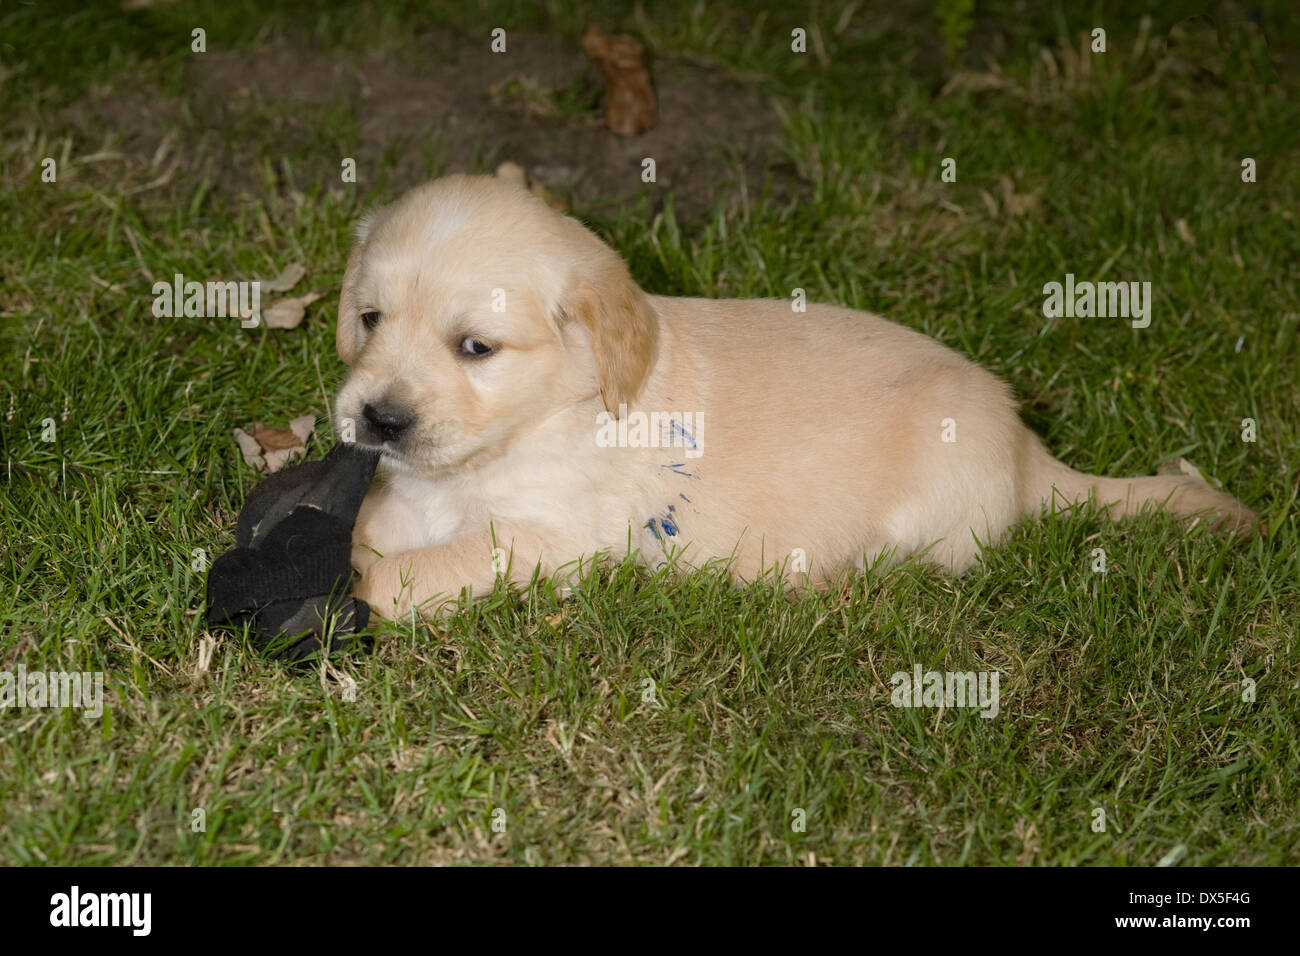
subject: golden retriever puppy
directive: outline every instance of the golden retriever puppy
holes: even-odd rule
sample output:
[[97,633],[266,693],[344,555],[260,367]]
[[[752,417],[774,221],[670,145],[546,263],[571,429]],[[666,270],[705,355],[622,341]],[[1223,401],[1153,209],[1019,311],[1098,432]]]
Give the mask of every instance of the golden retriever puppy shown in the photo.
[[1255,515],[1231,497],[1192,477],[1107,478],[1081,473],[1056,460],[1020,420],[1009,388],[981,367],[923,335],[864,312],[818,304],[796,314],[788,301],[663,298],[641,290],[618,255],[584,227],[518,186],[489,177],[450,176],[422,186],[360,223],[338,304],[337,349],[350,372],[334,406],[339,434],[384,450],[379,472],[358,517],[353,540],[358,594],[384,617],[431,612],[470,593],[490,591],[499,575],[526,582],[538,566],[549,575],[602,553],[688,569],[718,559],[742,580],[776,571],[794,586],[814,583],[881,558],[918,555],[960,574],[1015,523],[1054,502],[1072,503],[1093,495],[1117,517],[1154,505],[1180,515],[1210,514],[1219,526],[1239,532],[1255,525]]

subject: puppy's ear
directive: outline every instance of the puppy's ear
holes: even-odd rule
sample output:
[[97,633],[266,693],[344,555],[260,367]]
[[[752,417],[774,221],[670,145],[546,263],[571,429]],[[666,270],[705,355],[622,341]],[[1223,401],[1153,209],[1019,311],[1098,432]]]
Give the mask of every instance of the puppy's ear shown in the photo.
[[621,258],[605,246],[574,282],[563,304],[564,314],[582,320],[590,333],[603,404],[610,413],[617,417],[620,405],[630,405],[642,388],[656,357],[659,320],[646,295],[635,282]]

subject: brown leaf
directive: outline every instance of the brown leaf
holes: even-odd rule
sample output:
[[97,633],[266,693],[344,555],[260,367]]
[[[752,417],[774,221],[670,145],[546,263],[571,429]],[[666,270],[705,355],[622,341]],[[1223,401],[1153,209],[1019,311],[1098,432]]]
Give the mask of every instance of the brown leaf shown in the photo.
[[1179,238],[1189,246],[1196,246],[1196,240],[1186,220],[1182,218],[1178,218],[1175,223],[1175,228]]
[[271,428],[260,422],[255,422],[247,429],[234,428],[234,435],[246,463],[262,474],[271,474],[280,470],[292,459],[305,453],[307,440],[313,431],[316,421],[315,416],[308,415],[297,418],[290,422],[288,430]]
[[582,43],[585,53],[600,69],[606,82],[605,99],[605,122],[611,130],[624,136],[645,132],[653,128],[657,120],[656,98],[649,74],[644,62],[645,47],[633,37],[626,35],[607,35],[593,23],[584,33]]
[[1010,176],[1003,175],[1000,180],[1004,208],[1009,215],[1014,216],[1034,211],[1039,206],[1039,197],[1035,194],[1030,193],[1018,194],[1015,189],[1015,185]]
[[276,278],[267,280],[260,280],[260,291],[265,292],[289,292],[306,274],[306,269],[300,264],[295,262],[287,265]]
[[278,300],[262,310],[261,315],[263,322],[267,328],[290,329],[297,327],[304,319],[306,307],[322,296],[316,293],[309,293],[299,297],[292,297]]

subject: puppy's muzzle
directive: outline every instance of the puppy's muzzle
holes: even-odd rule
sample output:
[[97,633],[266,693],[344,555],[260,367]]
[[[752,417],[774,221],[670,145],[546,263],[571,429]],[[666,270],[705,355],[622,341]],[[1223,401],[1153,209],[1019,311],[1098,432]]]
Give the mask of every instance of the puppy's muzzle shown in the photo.
[[380,443],[398,443],[415,421],[415,416],[406,406],[386,400],[374,403],[367,403],[363,408],[363,414],[365,429],[371,439]]

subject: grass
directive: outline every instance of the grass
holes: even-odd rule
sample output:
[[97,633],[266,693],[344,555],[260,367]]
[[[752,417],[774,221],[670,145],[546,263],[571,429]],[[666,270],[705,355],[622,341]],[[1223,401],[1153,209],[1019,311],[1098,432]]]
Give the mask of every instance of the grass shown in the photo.
[[[596,14],[649,40],[659,64],[706,63],[760,85],[781,104],[781,147],[797,182],[794,202],[764,199],[764,183],[698,217],[650,204],[582,214],[624,254],[644,287],[673,295],[808,297],[887,314],[975,358],[1014,385],[1028,421],[1070,465],[1109,474],[1144,474],[1172,455],[1191,458],[1262,514],[1272,534],[1242,547],[1154,516],[1114,525],[1085,508],[1024,524],[962,579],[916,563],[850,580],[792,604],[767,584],[738,589],[709,573],[679,580],[616,562],[598,567],[566,601],[548,585],[490,595],[440,626],[379,625],[379,651],[299,671],[260,659],[245,642],[204,631],[194,549],[214,555],[232,546],[234,518],[256,476],[238,459],[231,428],[324,411],[341,377],[330,326],[351,223],[365,207],[398,191],[397,153],[438,147],[414,133],[359,192],[322,173],[359,127],[340,104],[256,103],[228,130],[183,107],[189,78],[174,37],[203,22],[223,46],[255,49],[277,39],[418,58],[410,26],[449,22],[476,33],[516,16],[503,4],[431,15],[422,5],[380,2],[299,15],[288,4],[232,2],[81,15],[45,4],[0,12],[7,135],[0,142],[1,392],[0,669],[103,671],[107,706],[99,721],[70,710],[0,711],[0,859],[13,864],[527,863],[852,864],[1293,864],[1299,861],[1300,540],[1296,518],[1300,455],[1296,102],[1285,90],[1219,80],[1169,62],[1133,17],[1053,8],[1034,18],[979,4],[966,50],[952,66],[927,5],[905,6],[901,26],[835,6],[802,16],[689,4],[670,15],[602,4]],[[248,334],[220,321],[154,319],[149,277],[267,277],[293,259],[309,266],[304,286],[328,293],[294,332]],[[155,92],[178,166],[69,132],[62,110],[133,83]],[[1151,281],[1156,320],[1142,332],[1117,319],[1044,319],[1041,287],[1064,276]],[[891,673],[921,669],[1001,672],[1001,715],[891,707]],[[553,4],[522,14],[521,26],[576,41],[590,10]],[[826,57],[788,55],[789,20],[817,27]],[[1083,70],[1076,36],[1105,22],[1112,51]],[[237,185],[218,172],[225,148],[260,159]],[[1296,47],[1265,4],[1275,64],[1294,61]],[[306,110],[312,138],[285,146],[282,120]],[[42,157],[60,158],[57,185],[39,181]],[[958,159],[957,183],[939,181],[942,157]],[[1258,160],[1259,182],[1240,182],[1243,156]],[[1258,421],[1259,441],[1240,440],[1245,417]],[[1105,576],[1090,570],[1096,547],[1108,556]],[[1002,177],[1025,205],[1012,215]]]

